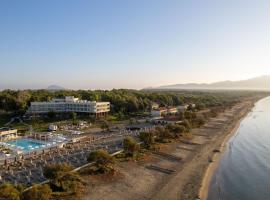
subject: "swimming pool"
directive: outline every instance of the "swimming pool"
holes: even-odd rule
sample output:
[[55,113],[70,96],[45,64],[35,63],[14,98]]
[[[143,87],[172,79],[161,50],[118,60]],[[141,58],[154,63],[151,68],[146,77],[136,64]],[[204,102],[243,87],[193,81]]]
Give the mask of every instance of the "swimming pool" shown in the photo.
[[15,140],[7,142],[5,143],[9,145],[9,146],[13,146],[25,152],[28,152],[41,149],[47,147],[48,145],[48,144],[42,141],[35,140],[31,139],[19,139]]

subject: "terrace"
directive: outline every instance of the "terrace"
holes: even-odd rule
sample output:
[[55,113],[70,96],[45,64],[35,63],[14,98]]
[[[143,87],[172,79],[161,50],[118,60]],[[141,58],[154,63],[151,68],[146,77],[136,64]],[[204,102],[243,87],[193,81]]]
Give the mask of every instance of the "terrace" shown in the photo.
[[54,163],[68,163],[72,165],[76,168],[80,167],[88,163],[87,158],[90,152],[100,149],[106,149],[109,153],[113,153],[118,151],[122,149],[123,142],[123,138],[130,135],[133,136],[138,136],[141,130],[149,130],[154,127],[149,127],[136,131],[132,131],[124,130],[114,133],[107,133],[99,136],[87,135],[82,138],[77,142],[73,142],[69,140],[61,147],[57,145],[42,149],[42,151],[31,150],[26,153],[19,155],[7,157],[0,163],[0,183],[11,182],[9,183],[19,184],[19,183],[31,185],[35,183],[39,183],[46,180],[43,175],[43,169],[47,164]]

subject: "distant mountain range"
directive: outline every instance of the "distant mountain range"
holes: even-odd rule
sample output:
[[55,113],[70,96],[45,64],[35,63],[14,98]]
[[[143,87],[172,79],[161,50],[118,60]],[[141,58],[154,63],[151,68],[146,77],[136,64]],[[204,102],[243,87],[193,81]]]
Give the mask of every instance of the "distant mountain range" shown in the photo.
[[45,90],[53,91],[66,90],[65,88],[57,85],[51,85]]
[[208,84],[204,83],[200,84],[196,83],[178,84],[172,85],[162,86],[155,88],[146,88],[149,89],[180,89],[199,90],[204,89],[213,90],[217,90],[222,89],[227,90],[225,89],[234,90],[270,90],[270,75],[266,76],[262,76],[250,79],[237,81],[225,81],[212,83]]

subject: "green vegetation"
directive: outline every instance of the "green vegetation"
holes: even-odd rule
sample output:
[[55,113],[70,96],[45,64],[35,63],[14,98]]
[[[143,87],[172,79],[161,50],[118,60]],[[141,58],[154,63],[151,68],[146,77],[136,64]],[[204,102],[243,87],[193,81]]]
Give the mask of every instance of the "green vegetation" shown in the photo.
[[88,161],[90,162],[94,162],[94,166],[91,168],[90,169],[91,172],[96,173],[104,173],[102,174],[110,173],[115,171],[115,161],[114,157],[111,156],[107,151],[103,150],[99,150],[97,151],[91,152],[88,157]]
[[152,146],[155,142],[155,135],[154,131],[149,131],[147,132],[141,132],[139,137],[142,142],[144,143],[145,147],[149,149],[149,148],[153,147]]
[[26,191],[22,194],[22,200],[49,200],[52,194],[52,191],[49,185],[45,184],[43,185],[35,185],[30,189]]
[[11,184],[4,184],[0,185],[0,200],[49,200],[52,195],[62,196],[69,195],[73,195],[77,196],[80,195],[84,188],[84,183],[80,176],[76,172],[70,171],[74,168],[67,164],[63,163],[61,164],[53,164],[47,165],[44,169],[44,176],[49,180],[49,184],[36,185],[26,190],[21,185],[15,186]]
[[73,167],[65,163],[60,163],[62,164],[52,164],[45,167],[43,172],[45,177],[50,180],[50,185],[54,192],[61,192],[65,193],[78,194],[78,193],[83,187],[83,182],[79,175],[75,172],[72,171]]
[[20,200],[20,192],[16,187],[11,184],[4,184],[0,186],[0,200]]
[[123,144],[124,152],[126,156],[136,158],[138,155],[140,150],[140,146],[135,139],[129,136],[127,137],[123,140]]
[[109,123],[105,120],[101,122],[101,130],[102,128],[105,132],[105,130],[108,131],[109,131],[110,127],[109,129]]
[[156,143],[166,143],[176,139],[182,138],[185,139],[191,139],[192,137],[191,133],[189,131],[190,125],[188,121],[186,120],[181,124],[168,124],[168,125],[164,127],[160,126],[157,126],[154,131],[142,132],[140,134],[140,139],[144,144],[144,146],[148,149],[154,149]]
[[76,125],[78,123],[77,120],[77,113],[73,112],[71,112],[70,115],[70,117],[72,120],[73,125]]
[[[45,177],[52,181],[54,181],[58,182],[58,178],[62,176],[64,172],[65,173],[70,171],[74,168],[68,164],[64,163],[62,164],[54,164],[48,165],[44,168],[43,173]],[[56,184],[57,186],[57,183]]]
[[166,130],[167,130],[171,133],[172,133],[174,138],[178,138],[184,135],[182,134],[185,133],[186,133],[188,129],[185,129],[187,128],[183,125],[179,125],[177,124],[175,125],[170,124],[166,126]]
[[153,102],[157,103],[164,106],[171,106],[180,105],[186,103],[195,103],[198,108],[207,108],[219,106],[229,106],[241,100],[241,98],[257,95],[265,95],[268,93],[260,92],[236,91],[162,91],[143,91],[119,89],[119,90],[104,91],[100,90],[92,91],[87,91],[83,90],[73,91],[69,90],[52,92],[44,90],[29,90],[19,91],[5,90],[0,93],[0,111],[7,113],[13,113],[14,115],[23,114],[32,101],[48,101],[55,97],[74,96],[85,100],[106,101],[110,101],[112,105],[110,112],[119,118],[123,118],[126,116],[131,116],[134,112],[141,115],[145,112],[149,111]]

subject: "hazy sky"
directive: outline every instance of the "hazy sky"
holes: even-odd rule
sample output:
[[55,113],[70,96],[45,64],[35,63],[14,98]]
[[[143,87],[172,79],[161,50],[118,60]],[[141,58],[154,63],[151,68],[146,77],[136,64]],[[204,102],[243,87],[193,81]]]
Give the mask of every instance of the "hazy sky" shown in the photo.
[[82,89],[138,88],[188,82],[211,82],[229,79],[233,80],[244,79],[270,73],[270,0],[264,0],[174,0],[56,0],[47,0],[43,1],[31,0],[1,0],[0,8],[0,88],[43,88],[55,83],[67,88]]

